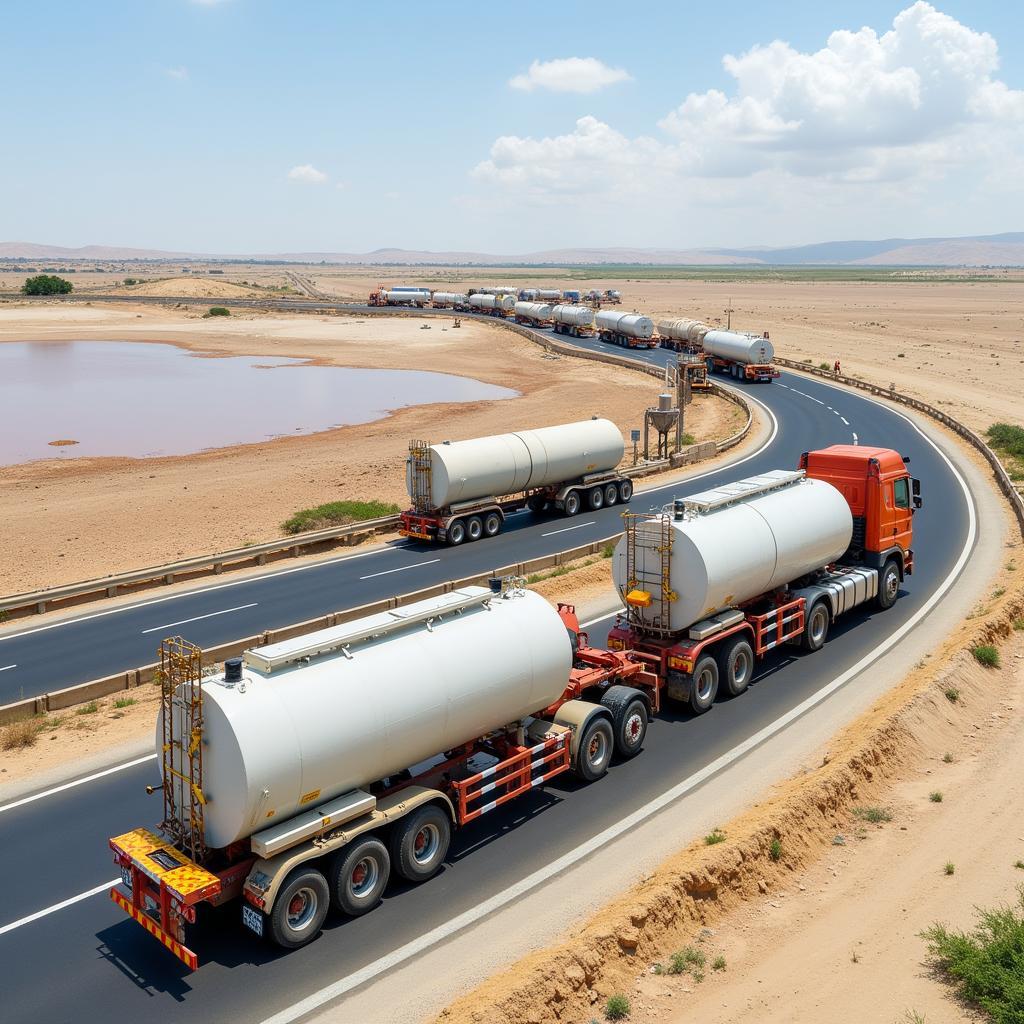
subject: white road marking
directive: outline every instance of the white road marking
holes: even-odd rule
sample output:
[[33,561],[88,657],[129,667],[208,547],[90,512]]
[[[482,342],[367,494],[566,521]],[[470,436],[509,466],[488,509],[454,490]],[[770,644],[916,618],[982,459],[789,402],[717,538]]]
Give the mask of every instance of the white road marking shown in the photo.
[[117,878],[102,884],[47,908],[0,927],[0,935],[5,934],[95,895],[107,890],[121,880]]
[[143,635],[159,631],[183,624],[186,624],[258,606],[258,602],[251,603],[197,616],[183,620],[179,620],[169,623],[154,627],[148,628],[142,631]]
[[857,433],[854,432],[852,435],[853,439],[853,444],[855,445],[859,445],[859,441]]
[[365,580],[423,566],[439,562],[441,558],[436,558],[431,560],[395,568],[359,577],[360,580]]
[[256,582],[379,554],[389,550],[403,550],[414,546],[410,544],[395,544],[327,560],[314,562],[266,574],[247,577],[209,587],[167,595],[139,603],[111,608],[75,618],[61,620],[15,633],[0,634],[0,642],[98,618],[132,611],[149,606]]
[[582,528],[590,525],[594,525],[597,521],[588,521],[571,526],[541,534],[542,537],[547,537]]
[[844,417],[840,415],[840,417],[843,423],[848,426],[850,425],[848,420]]
[[155,752],[108,768],[46,790],[11,802],[0,806],[0,813],[14,809],[36,801],[79,786],[144,763],[157,758]]
[[0,667],[0,672],[2,672],[16,668],[18,664],[11,664],[6,666]]
[[892,648],[920,622],[944,596],[959,576],[969,557],[977,535],[977,515],[972,496],[965,480],[944,452],[908,416],[889,410],[905,419],[935,450],[947,465],[963,491],[968,506],[969,526],[967,539],[956,562],[945,579],[916,613],[878,646],[837,677],[789,711],[686,779],[569,852],[487,900],[360,969],[325,987],[265,1020],[262,1024],[289,1024],[398,966],[522,897],[536,887],[553,878],[687,794],[773,737],[821,703]]

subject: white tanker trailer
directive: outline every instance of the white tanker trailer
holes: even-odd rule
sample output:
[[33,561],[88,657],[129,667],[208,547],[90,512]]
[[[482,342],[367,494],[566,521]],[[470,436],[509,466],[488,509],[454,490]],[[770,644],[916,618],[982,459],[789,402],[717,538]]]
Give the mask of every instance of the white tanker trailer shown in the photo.
[[767,382],[780,376],[780,371],[773,365],[774,349],[766,331],[763,335],[725,330],[710,329],[703,333],[700,343],[705,354],[709,372],[716,371],[728,374],[736,379]]
[[468,303],[467,296],[462,293],[456,293],[436,291],[432,294],[432,306],[435,308],[450,308],[458,310],[465,309]]
[[659,513],[626,516],[626,531],[614,551],[612,571],[614,584],[626,609],[609,635],[610,649],[638,651],[656,669],[668,696],[687,702],[696,714],[709,710],[720,687],[737,696],[751,682],[756,658],[789,641],[812,651],[822,648],[833,619],[871,600],[884,610],[896,601],[902,579],[913,571],[912,506],[920,508],[919,483],[909,477],[903,457],[891,449],[838,445],[803,455],[800,470],[768,472],[680,499]]
[[538,289],[536,295],[537,299],[542,301],[559,302],[563,297],[563,291],[556,289]]
[[601,340],[607,342],[630,348],[657,348],[658,342],[654,337],[654,323],[650,318],[638,313],[625,313],[606,310],[599,310],[595,317],[595,325]]
[[442,542],[454,546],[501,532],[506,515],[525,506],[535,513],[557,511],[571,517],[584,508],[594,511],[628,501],[632,498],[632,482],[616,470],[625,450],[619,428],[609,420],[595,418],[588,421],[457,442],[434,444],[412,441],[406,467],[406,484],[413,506],[400,514],[400,535],[417,539]]
[[387,305],[396,306],[414,306],[421,309],[431,301],[431,293],[424,289],[402,288],[392,288],[384,291],[383,296]]
[[547,303],[519,301],[514,306],[515,319],[517,323],[532,325],[541,325],[546,326],[550,325],[552,316],[552,306]]
[[468,307],[475,311],[501,317],[513,313],[516,301],[513,295],[494,295],[476,292],[468,297]]
[[577,337],[592,337],[594,333],[594,311],[587,306],[564,304],[558,304],[552,307],[552,320],[554,333]]
[[604,776],[614,750],[627,759],[640,751],[651,711],[653,678],[634,659],[588,648],[574,612],[500,579],[487,588],[470,587],[246,652],[213,677],[202,675],[201,652],[176,637],[161,648],[162,708],[155,735],[165,816],[159,834],[143,827],[109,840],[123,878],[110,897],[193,970],[199,959],[187,944],[186,926],[195,923],[198,903],[239,901],[243,925],[286,948],[296,949],[317,937],[329,908],[353,917],[378,905],[392,873],[408,883],[425,882],[443,867],[452,831],[569,770],[588,783]]

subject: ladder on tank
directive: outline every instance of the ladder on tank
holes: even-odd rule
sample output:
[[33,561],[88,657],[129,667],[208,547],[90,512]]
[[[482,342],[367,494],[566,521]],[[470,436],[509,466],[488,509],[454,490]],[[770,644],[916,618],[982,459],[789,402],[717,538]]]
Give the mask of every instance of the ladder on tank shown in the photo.
[[160,830],[196,863],[202,863],[207,853],[204,836],[204,811],[202,730],[203,726],[202,653],[200,648],[177,636],[163,640],[160,649],[160,674],[162,714],[161,761],[164,813]]
[[[626,598],[627,620],[649,632],[669,633],[670,605],[678,597],[671,585],[671,563],[673,532],[671,517],[662,513],[623,513],[626,547]],[[629,601],[627,596],[635,590],[651,597],[646,607],[648,614],[643,614],[645,606]]]
[[430,447],[429,442],[416,440],[412,440],[409,445],[410,491],[414,510],[418,512],[426,512],[432,509],[431,501],[432,467]]

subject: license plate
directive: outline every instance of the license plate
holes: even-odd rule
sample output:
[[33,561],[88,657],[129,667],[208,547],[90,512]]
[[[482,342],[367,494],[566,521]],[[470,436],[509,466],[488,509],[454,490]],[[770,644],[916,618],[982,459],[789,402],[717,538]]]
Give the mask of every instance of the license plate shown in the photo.
[[260,912],[248,905],[243,904],[242,909],[242,918],[243,924],[257,935],[261,937],[263,936],[264,921],[263,916]]
[[121,879],[123,884],[130,892],[132,889],[132,877],[130,869],[124,866],[120,866]]

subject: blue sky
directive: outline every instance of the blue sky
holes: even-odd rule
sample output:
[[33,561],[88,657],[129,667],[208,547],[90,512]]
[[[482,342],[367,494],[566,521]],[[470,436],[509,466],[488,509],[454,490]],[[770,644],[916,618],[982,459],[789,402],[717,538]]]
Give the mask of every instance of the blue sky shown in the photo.
[[[936,0],[934,7],[903,2],[525,3],[486,9],[472,3],[363,5],[319,2],[139,0],[135,2],[19,4],[6,7],[0,47],[6,87],[0,167],[0,237],[70,245],[100,243],[212,252],[363,251],[386,246],[514,252],[583,245],[698,246],[799,243],[837,237],[985,233],[1023,228],[1024,5]],[[539,69],[534,89],[509,84],[532,65],[569,58],[592,59],[610,81],[590,92],[556,90],[590,87],[565,64]],[[874,29],[875,43],[861,36],[822,54],[832,32]],[[731,71],[722,64],[727,53],[742,59]]]

